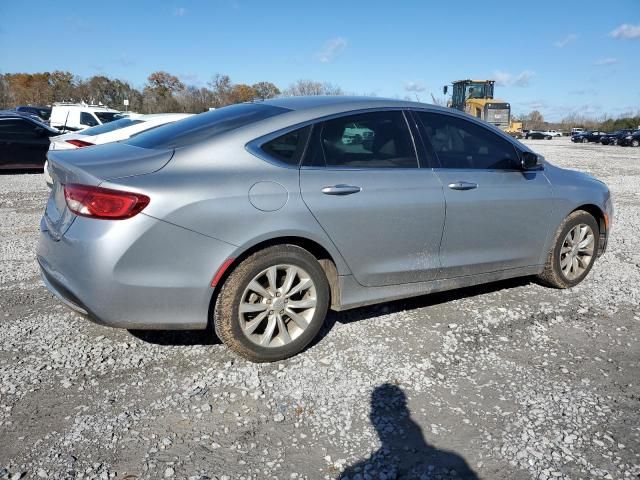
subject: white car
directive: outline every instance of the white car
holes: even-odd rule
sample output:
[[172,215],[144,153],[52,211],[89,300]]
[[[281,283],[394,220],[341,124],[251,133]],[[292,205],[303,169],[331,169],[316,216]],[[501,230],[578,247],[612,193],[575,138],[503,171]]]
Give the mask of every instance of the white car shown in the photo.
[[548,130],[540,132],[542,133],[552,137],[559,137],[563,136],[562,132],[560,132],[556,130]]
[[[101,125],[93,127],[77,132],[73,132],[53,137],[51,139],[49,150],[68,150],[89,147],[93,145],[103,144],[127,139],[134,135],[146,130],[177,121],[191,116],[193,114],[170,113],[165,114],[152,114],[144,115],[136,114],[131,117],[126,117]],[[48,172],[48,165],[45,161],[44,170],[45,180],[49,186],[53,184],[52,180]]]
[[112,121],[106,124],[100,125],[76,132],[69,133],[54,137],[51,140],[49,150],[64,150],[88,147],[94,145],[108,143],[126,139],[140,132],[162,125],[180,120],[191,116],[192,114],[171,113],[169,114],[158,114],[138,115],[131,117],[127,117]]

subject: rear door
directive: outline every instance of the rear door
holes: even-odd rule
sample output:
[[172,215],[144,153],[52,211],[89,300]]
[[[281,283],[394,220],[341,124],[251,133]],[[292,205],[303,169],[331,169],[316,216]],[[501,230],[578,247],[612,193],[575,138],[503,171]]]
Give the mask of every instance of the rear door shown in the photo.
[[49,144],[49,138],[45,129],[26,119],[20,118],[12,118],[8,119],[0,119],[0,142],[2,142],[2,160],[3,164],[19,168],[25,168],[43,166],[46,159],[46,154]]
[[446,206],[446,218],[440,253],[442,268],[440,278],[446,278],[485,273],[540,264],[545,240],[548,232],[553,200],[551,186],[543,171],[522,171],[519,165],[519,156],[513,144],[490,128],[460,117],[444,113],[416,112],[424,137],[439,160],[440,166],[434,170],[443,183]]
[[444,198],[440,181],[431,168],[420,168],[412,136],[403,112],[398,109],[353,114],[327,120],[314,127],[300,174],[300,184],[302,196],[309,209],[337,247],[359,283],[366,286],[376,286],[424,281],[434,279],[440,266],[438,252],[444,221]]

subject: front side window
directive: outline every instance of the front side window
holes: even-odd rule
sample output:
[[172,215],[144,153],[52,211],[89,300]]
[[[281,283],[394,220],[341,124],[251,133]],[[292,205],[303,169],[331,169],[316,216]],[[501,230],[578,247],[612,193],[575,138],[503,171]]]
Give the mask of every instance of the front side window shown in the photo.
[[262,150],[278,161],[294,166],[299,164],[300,159],[302,155],[311,126],[307,126],[287,133],[272,140],[262,145]]
[[398,111],[382,111],[352,115],[326,121],[321,125],[320,134],[313,139],[314,144],[310,155],[316,158],[311,164],[323,164],[316,160],[323,157],[325,167],[362,168],[418,168],[418,161],[408,127],[402,112]]
[[120,112],[108,112],[96,111],[95,114],[102,123],[106,123],[122,118]]
[[430,142],[443,168],[470,169],[517,169],[519,164],[518,156],[514,147],[508,140],[502,138],[488,129],[464,119],[451,115],[427,112],[417,112],[426,141]]
[[5,120],[0,120],[0,138],[10,140],[13,138],[29,138],[38,136],[36,130],[37,126],[34,124],[28,121],[20,119],[9,119]]
[[89,113],[85,112],[81,112],[80,117],[80,124],[92,127],[93,126],[99,125],[98,121],[96,120],[94,116]]

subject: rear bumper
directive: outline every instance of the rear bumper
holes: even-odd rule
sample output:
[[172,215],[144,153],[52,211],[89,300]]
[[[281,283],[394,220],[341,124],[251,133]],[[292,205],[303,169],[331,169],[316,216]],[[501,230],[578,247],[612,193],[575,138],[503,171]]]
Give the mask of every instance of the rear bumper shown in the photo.
[[201,329],[207,327],[210,301],[213,290],[210,283],[218,268],[232,253],[236,247],[141,214],[124,221],[111,221],[77,218],[58,242],[48,233],[46,223],[42,220],[37,256],[44,284],[59,300],[78,313],[99,324],[126,329]]

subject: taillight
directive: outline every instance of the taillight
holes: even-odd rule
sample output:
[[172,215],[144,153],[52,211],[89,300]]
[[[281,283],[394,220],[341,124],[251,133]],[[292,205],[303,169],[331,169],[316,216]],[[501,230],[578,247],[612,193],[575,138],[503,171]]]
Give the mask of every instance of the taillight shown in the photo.
[[66,143],[68,143],[80,148],[91,146],[95,145],[92,143],[77,139],[72,139],[70,140],[66,140]]
[[102,219],[124,219],[133,217],[141,211],[148,205],[150,201],[149,197],[141,194],[98,187],[75,184],[64,185],[64,193],[67,205],[70,210],[77,215],[93,218]]

